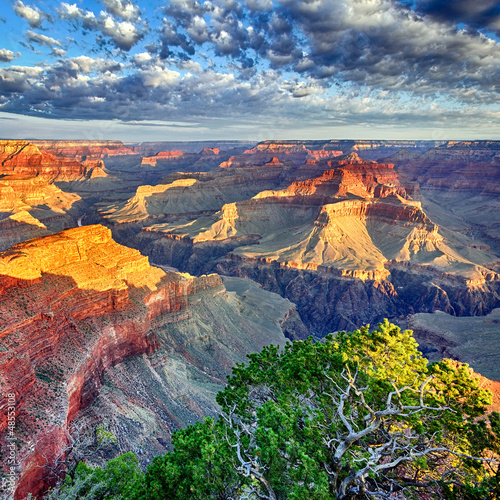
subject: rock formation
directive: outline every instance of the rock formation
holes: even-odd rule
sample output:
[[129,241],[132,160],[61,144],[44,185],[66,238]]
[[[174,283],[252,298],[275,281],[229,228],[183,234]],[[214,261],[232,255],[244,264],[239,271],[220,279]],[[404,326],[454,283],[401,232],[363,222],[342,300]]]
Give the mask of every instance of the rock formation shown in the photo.
[[476,142],[450,142],[440,147],[431,149],[422,153],[400,153],[386,160],[395,164],[397,170],[412,180],[419,183],[422,195],[427,199],[426,209],[437,222],[453,230],[460,231],[494,249],[496,253],[500,252],[500,225],[496,216],[500,207],[499,201],[500,185],[500,150],[497,141],[478,141]]
[[[281,325],[289,324],[294,315],[294,306],[279,297],[259,297],[274,307],[264,311],[260,320],[252,319],[253,314],[244,299],[226,291],[220,277],[213,275],[195,278],[185,274],[170,273],[149,265],[148,259],[137,251],[114,243],[109,229],[96,225],[71,229],[55,234],[26,241],[0,253],[0,326],[2,393],[14,394],[17,423],[16,442],[21,467],[16,499],[24,499],[28,491],[37,494],[48,486],[46,464],[50,465],[66,446],[72,421],[94,411],[93,423],[98,418],[113,422],[123,450],[132,449],[123,426],[134,421],[120,416],[124,401],[112,403],[107,398],[106,409],[101,407],[97,399],[107,373],[122,373],[117,365],[143,354],[134,370],[143,370],[144,378],[128,384],[127,389],[135,394],[139,388],[144,389],[142,397],[151,402],[152,396],[163,409],[153,434],[146,432],[143,437],[144,455],[149,458],[165,449],[172,431],[194,419],[215,411],[213,395],[224,382],[224,378],[234,363],[242,361],[245,354],[259,349],[267,343],[280,343],[284,341]],[[199,396],[179,401],[166,389],[173,375],[172,369],[199,372],[194,381],[184,380],[183,391],[195,391],[196,384],[209,384],[212,389],[207,395],[198,387]],[[5,431],[8,421],[8,401],[4,397],[0,405],[0,431]],[[147,388],[148,378],[164,379],[161,394],[152,386]],[[119,387],[122,375],[110,376],[108,387]],[[6,432],[0,435],[0,447],[6,451]],[[156,441],[156,446],[151,450],[145,442]],[[257,292],[249,292],[255,301]],[[176,382],[177,392],[182,387]],[[230,324],[237,326],[232,332]]]
[[[440,309],[457,315],[486,313],[498,303],[499,277],[491,266],[494,256],[485,245],[475,244],[466,236],[443,230],[424,212],[417,184],[398,175],[392,164],[361,159],[356,153],[319,160],[309,159],[299,166],[291,155],[285,163],[276,156],[257,159],[257,165],[251,166],[252,151],[248,151],[218,171],[199,177],[183,192],[164,189],[155,207],[153,194],[142,206],[141,226],[127,226],[126,212],[131,213],[132,203],[139,205],[134,197],[120,211],[109,210],[108,220],[121,224],[113,227],[116,235],[127,239],[157,262],[174,266],[195,274],[212,271],[251,278],[298,304],[300,314],[313,333],[321,335],[340,328],[352,328],[363,322],[377,321],[387,316]],[[248,188],[241,190],[237,180],[242,175],[252,175],[251,188],[255,194],[248,196]],[[268,144],[255,148],[256,152],[270,149],[278,155],[285,149],[282,143],[271,149]],[[320,284],[305,292],[301,283],[312,280]],[[224,197],[208,196],[216,186]],[[290,149],[295,152],[303,150],[294,143]],[[269,189],[266,185],[279,185],[278,189]],[[189,209],[184,208],[186,200],[190,200]],[[421,291],[414,297],[412,288]]]

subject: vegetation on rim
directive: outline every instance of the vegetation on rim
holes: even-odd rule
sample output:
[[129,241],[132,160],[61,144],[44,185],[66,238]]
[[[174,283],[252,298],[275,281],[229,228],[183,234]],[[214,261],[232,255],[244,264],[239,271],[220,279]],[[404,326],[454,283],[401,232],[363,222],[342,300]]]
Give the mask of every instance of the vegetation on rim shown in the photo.
[[178,432],[173,436],[174,452],[156,458],[145,473],[140,471],[136,457],[129,453],[109,461],[104,469],[82,463],[47,497],[53,499],[121,499],[150,500],[170,499],[223,500],[237,499],[302,500],[397,498],[496,499],[500,492],[499,455],[500,447],[500,415],[495,413],[486,415],[492,394],[481,388],[479,378],[465,365],[447,359],[430,365],[420,352],[410,330],[403,331],[386,320],[373,331],[366,327],[356,331],[327,337],[324,342],[302,341],[289,343],[282,349],[271,345],[250,356],[248,365],[238,365],[217,398],[221,411],[218,420],[208,419]]

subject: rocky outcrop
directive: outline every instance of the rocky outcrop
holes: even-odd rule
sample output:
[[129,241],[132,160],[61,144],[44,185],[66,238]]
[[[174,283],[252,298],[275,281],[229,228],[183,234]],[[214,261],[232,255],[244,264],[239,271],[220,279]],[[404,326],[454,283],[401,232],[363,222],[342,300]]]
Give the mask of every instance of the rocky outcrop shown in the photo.
[[[321,335],[340,328],[351,328],[364,321],[379,321],[385,316],[441,309],[457,315],[486,313],[498,304],[499,276],[485,265],[494,257],[485,246],[475,244],[464,235],[443,231],[424,211],[417,186],[399,175],[391,164],[364,160],[354,152],[331,159],[309,160],[297,168],[292,162],[284,162],[274,155],[261,165],[236,167],[237,161],[213,177],[211,182],[232,181],[236,172],[253,172],[254,176],[267,174],[271,182],[291,180],[284,188],[260,191],[250,199],[224,204],[218,212],[194,218],[192,213],[187,216],[188,222],[169,221],[146,224],[132,241],[156,262],[174,266],[195,274],[212,271],[255,279],[267,289],[281,294],[298,305],[298,310],[312,332]],[[317,293],[305,292],[300,284],[318,279]],[[278,155],[289,146],[271,147]],[[321,288],[334,290],[326,298]],[[301,148],[293,144],[288,148],[297,152]],[[270,148],[259,145],[254,153]],[[314,172],[319,175],[312,178],[306,177]],[[242,156],[251,157],[252,151]]]
[[[294,306],[280,298],[273,299],[276,310],[264,314],[262,321],[271,323],[258,335],[248,307],[226,291],[219,276],[213,275],[196,278],[186,274],[170,273],[149,265],[148,259],[136,250],[119,245],[112,240],[110,229],[96,225],[76,228],[24,242],[0,253],[0,326],[2,393],[13,395],[17,425],[15,437],[20,468],[15,499],[24,499],[29,492],[37,495],[51,484],[47,468],[63,451],[68,442],[72,422],[89,412],[100,394],[104,377],[116,366],[138,355],[153,356],[158,367],[158,353],[180,356],[178,363],[192,364],[203,373],[206,369],[193,350],[200,340],[178,338],[173,345],[167,331],[182,329],[184,335],[200,326],[218,332],[223,326],[218,320],[211,324],[206,318],[199,324],[195,310],[208,300],[207,309],[219,308],[225,319],[241,326],[226,339],[221,335],[210,336],[211,349],[219,353],[220,369],[210,368],[213,387],[220,387],[233,363],[243,361],[245,353],[259,349],[268,342],[284,342],[281,325],[294,316]],[[165,443],[156,452],[164,451],[172,431],[191,420],[206,415],[204,411],[194,411],[190,403],[168,402],[169,396],[166,392],[158,403],[173,410],[161,435]],[[5,431],[8,424],[9,402],[4,397],[0,403],[0,431]],[[203,404],[215,411],[214,392],[202,397]],[[118,428],[121,445],[127,450],[127,434]],[[100,413],[100,418],[119,418],[108,406],[107,413]],[[0,446],[5,452],[8,444],[5,432],[1,434]],[[142,369],[149,372],[150,361],[143,357]],[[232,346],[231,352],[221,353],[222,345]],[[147,399],[154,394],[146,389],[143,396]],[[136,391],[142,383],[136,380]]]
[[157,155],[153,156],[143,156],[141,163],[143,165],[147,165],[156,166],[158,161],[166,161],[178,158],[184,155],[185,153],[181,151],[160,151]]
[[0,141],[0,174],[5,176],[26,177],[36,177],[45,179],[47,181],[71,181],[91,177],[93,169],[98,168],[103,171],[103,164],[89,164],[85,165],[74,159],[54,155],[40,149],[32,143],[24,141]]

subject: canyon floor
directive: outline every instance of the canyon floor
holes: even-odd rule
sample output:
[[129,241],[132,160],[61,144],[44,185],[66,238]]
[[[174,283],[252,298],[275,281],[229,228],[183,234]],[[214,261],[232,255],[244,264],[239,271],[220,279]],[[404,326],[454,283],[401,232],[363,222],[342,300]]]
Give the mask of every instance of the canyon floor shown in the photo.
[[[90,430],[102,425],[118,438],[111,453],[134,451],[143,466],[168,449],[173,431],[218,411],[214,398],[233,366],[264,346],[356,328],[386,319],[413,329],[425,355],[433,360],[446,356],[465,362],[493,381],[500,381],[500,211],[500,141],[331,141],[265,141],[257,144],[238,141],[123,143],[116,141],[0,141],[0,356],[2,393],[14,395],[16,410],[17,500],[46,490],[55,480],[47,472],[68,447],[75,424]],[[0,403],[0,450],[8,455],[8,399]]]

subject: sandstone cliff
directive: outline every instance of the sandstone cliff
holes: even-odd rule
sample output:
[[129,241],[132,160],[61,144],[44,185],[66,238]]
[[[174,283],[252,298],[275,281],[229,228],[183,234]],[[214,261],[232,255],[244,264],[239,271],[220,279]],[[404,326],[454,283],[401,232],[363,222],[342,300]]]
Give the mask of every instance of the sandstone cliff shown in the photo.
[[[209,183],[198,180],[181,195],[178,202],[171,201],[178,211],[169,210],[172,219],[164,217],[167,211],[158,209],[156,221],[144,216],[142,229],[132,241],[156,262],[172,265],[196,274],[216,270],[221,273],[249,277],[298,304],[300,313],[312,332],[320,335],[339,328],[351,328],[363,322],[374,322],[388,316],[440,309],[457,315],[486,313],[498,303],[499,280],[491,265],[494,256],[487,247],[476,244],[466,235],[441,228],[425,212],[417,185],[397,173],[392,164],[363,160],[355,153],[327,159],[307,160],[299,167],[292,161],[283,162],[275,155],[262,164],[251,166],[252,151],[246,151],[243,161],[236,159],[220,173],[213,173]],[[214,203],[204,205],[209,214],[197,214],[191,211],[181,214],[185,196],[197,204],[195,186],[222,184],[223,180],[231,187],[224,192],[231,201],[222,205],[218,212]],[[229,191],[235,188],[234,179],[243,172],[253,174],[253,188],[262,188],[266,182],[282,185],[279,189],[262,189],[249,199],[236,199],[245,192]],[[305,293],[302,283],[312,280],[319,284]],[[270,148],[278,155],[286,146]],[[258,145],[255,151],[270,149],[267,145]],[[165,208],[170,194],[165,190],[166,198],[162,203]],[[118,236],[125,228],[115,227]],[[293,152],[302,148],[292,143]]]
[[[29,491],[37,494],[48,486],[47,464],[51,464],[67,444],[72,421],[92,414],[89,425],[104,418],[117,424],[116,431],[123,449],[130,450],[136,438],[128,440],[123,421],[123,400],[108,404],[105,411],[97,402],[104,378],[116,366],[135,356],[146,355],[139,364],[145,375],[126,386],[135,393],[147,383],[147,376],[165,377],[164,390],[159,398],[153,386],[144,389],[143,398],[154,398],[165,410],[156,423],[163,426],[143,435],[144,454],[150,458],[165,449],[172,431],[215,408],[213,398],[230,366],[243,360],[246,353],[260,349],[264,344],[284,341],[281,325],[294,313],[294,306],[280,298],[264,298],[269,304],[274,300],[275,307],[261,316],[265,326],[256,323],[245,300],[227,292],[219,276],[213,275],[195,278],[185,274],[168,273],[159,268],[150,266],[147,258],[136,250],[119,245],[112,240],[110,230],[98,225],[76,228],[24,242],[0,253],[0,364],[2,372],[2,393],[14,394],[17,424],[15,441],[21,466],[15,499],[24,499]],[[205,377],[212,388],[208,394],[185,398],[179,401],[166,388],[180,367],[200,372],[198,379]],[[5,431],[7,424],[8,405],[5,397],[0,404],[0,431]],[[186,391],[194,391],[194,380],[183,382]],[[0,448],[6,451],[6,432],[1,434]],[[108,387],[120,384],[118,374],[116,381],[112,375]],[[226,325],[222,321],[238,324],[234,332]],[[172,336],[176,330],[184,332],[174,340]],[[156,440],[157,446],[149,450],[150,440]],[[203,355],[206,345],[210,345],[211,353]],[[155,374],[151,362],[163,375]]]

